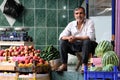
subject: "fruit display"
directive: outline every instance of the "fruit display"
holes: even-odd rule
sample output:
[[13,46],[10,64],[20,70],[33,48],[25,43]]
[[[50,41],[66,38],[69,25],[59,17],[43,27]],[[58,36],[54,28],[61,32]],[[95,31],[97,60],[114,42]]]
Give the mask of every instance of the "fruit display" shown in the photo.
[[113,51],[106,51],[108,52],[104,53],[102,60],[102,64],[103,66],[107,66],[109,64],[113,64],[114,66],[118,66],[119,64],[119,59],[115,52]]
[[[120,65],[119,64],[119,59],[117,54],[114,50],[113,52],[113,45],[111,44],[112,43],[106,40],[102,40],[104,41],[99,42],[95,50],[95,54],[97,57],[99,59],[95,61],[97,62],[98,60],[100,66],[99,67],[103,68],[102,69],[101,71],[113,71],[113,67],[116,66]],[[98,68],[97,64],[96,66],[95,64],[93,68],[94,69],[90,68],[95,71],[100,70],[96,68]]]
[[[97,66],[96,65],[90,68],[90,71],[113,71],[114,66],[119,66],[119,59],[115,51],[108,51],[106,52],[105,52],[102,58],[100,59],[102,59],[101,62],[102,66],[99,67]],[[100,68],[101,68],[101,69],[100,70]]]
[[113,50],[113,46],[112,46],[111,42],[107,41],[108,40],[104,40],[100,42],[99,42],[96,48],[95,49],[95,55],[98,57],[102,57],[106,51],[110,51]]
[[29,45],[31,46],[26,46],[20,45],[22,46],[12,46],[6,49],[2,50],[0,50],[0,64],[1,62],[0,66],[3,66],[3,64],[1,63],[5,62],[3,63],[7,65],[6,68],[8,65],[8,63],[15,63],[15,66],[13,66],[17,68],[14,68],[18,71],[23,72],[32,72],[43,73],[47,73],[49,70],[49,65],[48,61],[47,61],[40,57],[41,50],[38,49],[37,51],[34,47],[35,46]]

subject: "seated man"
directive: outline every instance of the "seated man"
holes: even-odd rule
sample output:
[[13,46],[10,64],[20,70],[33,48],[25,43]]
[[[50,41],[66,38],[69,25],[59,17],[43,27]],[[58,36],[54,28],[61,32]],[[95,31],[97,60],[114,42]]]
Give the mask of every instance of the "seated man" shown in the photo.
[[67,69],[67,65],[68,53],[75,55],[77,55],[74,53],[82,52],[82,65],[86,65],[88,64],[89,54],[92,53],[94,54],[95,47],[97,46],[95,34],[95,30],[93,21],[89,19],[86,19],[85,16],[85,9],[83,7],[79,7],[74,10],[74,14],[75,20],[69,23],[60,35],[59,37],[60,43],[60,54],[62,63],[60,67],[56,70],[59,71],[66,71]]

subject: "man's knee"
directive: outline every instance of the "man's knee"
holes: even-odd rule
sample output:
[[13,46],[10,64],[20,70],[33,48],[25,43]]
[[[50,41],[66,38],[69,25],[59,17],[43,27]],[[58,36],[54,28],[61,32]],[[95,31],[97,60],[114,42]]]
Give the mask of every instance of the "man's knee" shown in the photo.
[[90,45],[91,41],[89,40],[84,40],[83,43],[83,45]]
[[66,40],[60,40],[60,45],[63,46],[67,44],[69,42]]

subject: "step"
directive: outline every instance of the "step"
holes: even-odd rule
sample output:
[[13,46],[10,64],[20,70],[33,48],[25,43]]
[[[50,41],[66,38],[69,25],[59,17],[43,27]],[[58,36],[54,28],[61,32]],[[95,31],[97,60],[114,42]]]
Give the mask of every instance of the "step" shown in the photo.
[[79,73],[81,72],[72,71],[68,71],[60,72],[53,71],[49,74],[51,75],[51,80],[85,80],[82,78],[84,78],[83,74]]
[[80,70],[76,71],[75,70],[75,65],[68,65],[68,69],[67,67],[68,70],[63,72],[59,72],[53,71],[50,72],[51,78],[51,80],[83,80],[83,74],[80,73]]

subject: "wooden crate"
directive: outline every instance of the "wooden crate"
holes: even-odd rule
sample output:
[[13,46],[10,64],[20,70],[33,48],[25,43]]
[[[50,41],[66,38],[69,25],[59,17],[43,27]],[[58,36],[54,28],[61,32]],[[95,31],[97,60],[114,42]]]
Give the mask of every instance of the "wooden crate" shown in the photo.
[[17,77],[9,76],[0,76],[0,80],[17,80]]
[[1,62],[0,65],[0,70],[11,71],[15,71],[16,69],[16,63],[15,62],[11,63],[7,62]]
[[18,80],[50,80],[50,75],[48,74],[35,74],[32,76],[20,76],[19,75]]
[[0,76],[0,80],[17,80],[18,78],[18,77],[17,73],[1,73]]

